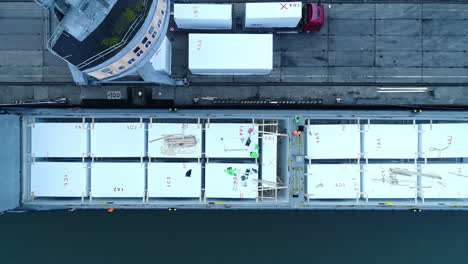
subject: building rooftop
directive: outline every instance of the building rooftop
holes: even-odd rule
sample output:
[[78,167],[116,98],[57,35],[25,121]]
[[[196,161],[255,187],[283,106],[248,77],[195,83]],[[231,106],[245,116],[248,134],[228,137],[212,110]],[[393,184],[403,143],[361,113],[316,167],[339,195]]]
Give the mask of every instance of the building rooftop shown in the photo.
[[53,36],[51,40],[52,50],[72,64],[76,66],[81,70],[85,70],[94,67],[111,58],[124,48],[126,43],[132,39],[145,19],[153,0],[119,0],[115,5],[99,26],[87,37],[82,42],[59,28],[58,28],[60,35],[57,37]]
[[86,0],[63,0],[55,2],[55,7],[62,7],[62,10],[55,9],[56,13],[61,21],[60,26],[64,28],[67,32],[80,41],[82,41],[98,27],[110,12],[117,0],[100,0],[96,1]]

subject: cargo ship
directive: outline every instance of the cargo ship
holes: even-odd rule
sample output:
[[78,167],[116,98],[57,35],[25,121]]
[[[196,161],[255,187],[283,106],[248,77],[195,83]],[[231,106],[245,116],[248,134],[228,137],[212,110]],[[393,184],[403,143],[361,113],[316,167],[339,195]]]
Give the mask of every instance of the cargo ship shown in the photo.
[[468,125],[465,112],[442,112],[414,113],[406,111],[396,111],[238,110],[182,110],[171,112],[161,110],[23,109],[7,109],[0,117],[2,138],[9,138],[1,148],[2,160],[1,209],[41,210],[64,209],[106,209],[110,208],[143,209],[353,209],[413,210],[428,209],[467,209],[468,166],[465,161]]
[[[359,86],[349,96],[375,88],[366,99],[372,100],[385,93],[434,93],[436,85],[458,88],[466,78],[465,71],[448,66],[439,74],[439,68],[394,68],[397,63],[413,64],[412,58],[423,52],[407,51],[408,58],[394,51],[397,38],[435,48],[448,46],[432,40],[433,36],[397,36],[387,27],[394,24],[401,30],[409,18],[417,21],[416,15],[443,18],[442,12],[453,14],[463,23],[466,13],[451,6],[438,13],[441,5],[430,5],[428,10],[405,5],[397,13],[381,5],[374,5],[370,17],[350,23],[361,27],[352,27],[356,35],[348,35],[347,20],[363,10],[339,6],[335,12],[335,28],[342,36],[330,36],[330,30],[320,33],[321,27],[327,27],[325,10],[334,10],[315,3],[287,2],[235,4],[172,4],[168,0],[122,1],[55,1],[37,0],[56,14],[55,29],[48,41],[49,49],[66,62],[74,81],[66,84],[69,92],[78,83],[80,102],[65,104],[68,98],[35,102],[0,107],[0,135],[3,140],[0,152],[0,211],[103,209],[109,210],[122,209],[365,210],[465,210],[468,206],[468,168],[465,160],[468,155],[468,125],[466,108],[459,111],[385,106],[385,110],[370,109],[364,110],[350,104],[337,110],[322,106],[322,99],[290,94],[288,89],[296,85],[306,90],[328,85]],[[135,19],[123,25],[113,21],[125,9]],[[323,92],[316,95],[333,101],[334,107],[341,106],[341,97]],[[465,37],[447,33],[455,45],[450,49],[461,49]],[[110,35],[102,26],[118,25],[122,34]],[[82,31],[72,26],[78,14],[85,14],[90,18],[79,21]],[[438,64],[436,51],[425,57],[424,62]],[[432,23],[429,27],[447,30],[443,23]],[[370,28],[384,32],[369,37]],[[374,50],[354,51],[375,45]],[[39,88],[33,97],[43,97]],[[52,98],[52,90],[47,90],[47,100]],[[107,17],[93,20],[95,14]],[[366,45],[370,39],[374,39],[373,45]],[[200,92],[190,92],[195,86]]]

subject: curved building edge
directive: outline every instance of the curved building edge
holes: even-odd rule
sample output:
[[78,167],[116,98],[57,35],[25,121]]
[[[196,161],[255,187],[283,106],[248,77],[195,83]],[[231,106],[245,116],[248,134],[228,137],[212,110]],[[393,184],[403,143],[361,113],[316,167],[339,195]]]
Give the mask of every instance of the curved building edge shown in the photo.
[[154,0],[148,15],[144,23],[137,33],[124,49],[110,59],[92,68],[82,71],[87,75],[91,76],[100,81],[109,81],[120,78],[135,72],[146,64],[158,50],[162,43],[165,37],[169,23],[170,13],[170,7],[169,0]]

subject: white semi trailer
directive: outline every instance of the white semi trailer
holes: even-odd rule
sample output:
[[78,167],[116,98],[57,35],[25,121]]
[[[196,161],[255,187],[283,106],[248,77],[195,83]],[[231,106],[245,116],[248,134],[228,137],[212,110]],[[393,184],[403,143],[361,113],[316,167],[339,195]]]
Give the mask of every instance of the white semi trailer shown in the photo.
[[228,30],[232,28],[232,4],[174,4],[174,19],[178,28],[181,29],[195,29],[218,30]]
[[192,74],[213,75],[267,75],[273,70],[273,34],[189,34],[189,68]]
[[246,3],[245,16],[245,28],[296,28],[301,20],[303,11],[302,2],[277,2],[273,3]]
[[232,26],[232,18],[233,6],[229,4],[174,4],[174,18],[178,29],[193,30],[189,35],[189,69],[192,74],[207,75],[265,75],[270,74],[273,68],[273,34],[260,34],[264,31],[271,32],[281,29],[289,28],[297,32],[319,30],[324,21],[324,13],[323,6],[314,3],[290,2],[277,2],[273,3],[246,3],[244,17],[244,34],[206,34],[207,30],[230,30]]

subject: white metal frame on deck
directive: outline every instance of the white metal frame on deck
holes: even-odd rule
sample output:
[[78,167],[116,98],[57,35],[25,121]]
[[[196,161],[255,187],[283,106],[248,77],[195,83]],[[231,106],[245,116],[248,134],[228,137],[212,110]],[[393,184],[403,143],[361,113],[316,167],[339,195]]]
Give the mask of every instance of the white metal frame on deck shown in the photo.
[[81,157],[86,151],[86,133],[85,124],[81,123],[35,123],[31,130],[31,139],[32,143],[31,150],[32,155],[36,157]]
[[421,171],[429,176],[433,175],[438,177],[421,177],[421,186],[423,196],[425,199],[430,198],[468,198],[468,164],[423,164],[421,170]]
[[269,134],[263,134],[262,137],[262,181],[277,182],[277,145],[278,139],[277,135]]
[[422,150],[425,158],[445,158],[464,157],[468,157],[468,123],[445,124],[441,124],[422,124]]
[[[201,157],[202,151],[202,131],[201,124],[177,123],[151,123],[148,132],[148,151],[151,157],[178,158],[197,158]],[[180,141],[180,142],[188,142],[185,144],[175,144]],[[191,145],[193,140],[196,145]]]
[[360,156],[360,128],[358,124],[354,125],[350,124],[330,125],[320,125],[308,124],[307,129],[307,158],[312,159],[358,159]]
[[313,164],[307,166],[307,195],[308,199],[355,199],[360,193],[360,164]]
[[368,164],[364,165],[363,190],[367,195],[369,199],[376,198],[415,198],[417,195],[417,176],[407,176],[399,174],[393,174],[389,169],[396,169],[407,170],[413,172],[417,172],[417,168],[416,164],[402,164],[398,163],[396,164]]
[[192,198],[201,197],[201,172],[202,168],[200,163],[179,163],[181,162],[174,163],[164,162],[162,163],[151,163],[148,169],[148,197],[188,198]]
[[372,159],[384,159],[388,158],[401,159],[416,159],[418,155],[418,129],[416,125],[390,124],[374,124],[366,126],[367,130],[364,133],[364,144],[365,158]]
[[[247,198],[253,199],[257,198],[258,188],[258,164],[233,163],[207,163],[205,171],[205,198],[236,198],[240,199]],[[248,178],[241,180],[244,175],[248,174]],[[232,170],[233,174],[228,173]]]
[[91,193],[92,197],[120,198],[121,197],[138,197],[145,198],[145,167],[143,163],[94,163],[91,172]]
[[82,163],[62,162],[36,162],[31,165],[31,193],[33,197],[87,197],[88,195],[86,170]]
[[206,156],[212,158],[247,158],[251,157],[251,153],[256,152],[258,153],[258,131],[259,127],[258,124],[250,123],[211,123],[206,128],[205,142],[206,148]]
[[95,157],[140,157],[144,156],[144,148],[145,144],[144,140],[145,130],[143,123],[94,123],[94,129],[91,130],[91,151]]

